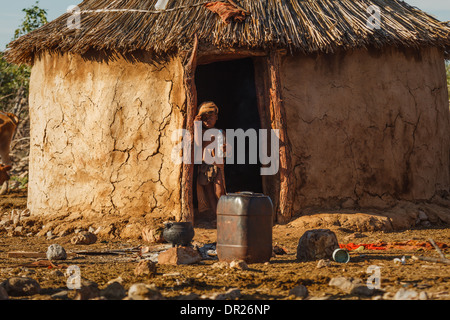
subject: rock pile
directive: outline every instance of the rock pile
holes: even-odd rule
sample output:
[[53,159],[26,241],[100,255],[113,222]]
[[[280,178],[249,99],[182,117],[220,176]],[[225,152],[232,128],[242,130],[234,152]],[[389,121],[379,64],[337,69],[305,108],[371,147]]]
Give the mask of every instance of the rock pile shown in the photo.
[[18,236],[27,237],[34,236],[40,231],[42,226],[35,218],[31,217],[28,209],[22,210],[17,209],[13,209],[12,211],[0,213],[0,233],[4,232],[10,237]]
[[80,231],[71,238],[71,242],[72,244],[81,245],[87,245],[95,243],[97,241],[97,237],[94,233],[87,231]]

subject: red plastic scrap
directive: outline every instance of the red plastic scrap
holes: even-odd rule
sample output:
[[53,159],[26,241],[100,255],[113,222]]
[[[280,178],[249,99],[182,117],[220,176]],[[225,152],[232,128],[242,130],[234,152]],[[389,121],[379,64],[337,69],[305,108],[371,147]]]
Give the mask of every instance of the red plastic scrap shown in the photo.
[[[373,250],[382,250],[395,249],[412,250],[416,250],[421,248],[430,250],[434,248],[430,242],[426,241],[408,240],[409,241],[384,243],[385,242],[369,243],[365,243],[357,244],[353,243],[343,244],[339,244],[340,248],[346,249],[350,251],[359,248],[360,246],[364,246],[364,249]],[[446,243],[436,242],[436,244],[439,248],[444,249],[450,247]]]
[[386,250],[386,244],[382,243],[378,243],[376,244],[372,243],[366,244],[361,244],[350,243],[346,244],[339,244],[340,248],[346,249],[350,251],[359,248],[360,246],[364,246],[364,249],[373,250]]
[[210,2],[205,4],[205,7],[211,11],[219,15],[224,23],[225,23],[229,24],[232,20],[236,22],[240,22],[244,21],[246,17],[246,13],[244,10],[237,8],[233,5],[229,3],[221,2]]

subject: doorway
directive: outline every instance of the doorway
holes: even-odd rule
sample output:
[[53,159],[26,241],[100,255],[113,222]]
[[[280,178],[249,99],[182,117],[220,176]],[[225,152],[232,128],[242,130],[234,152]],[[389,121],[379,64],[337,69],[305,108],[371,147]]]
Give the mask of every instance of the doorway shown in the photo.
[[[261,126],[261,122],[259,113],[255,83],[255,72],[252,58],[246,58],[244,59],[216,62],[197,66],[195,79],[197,94],[197,100],[199,105],[205,101],[214,101],[219,108],[218,120],[215,128],[222,129],[225,134],[226,129],[243,129],[245,133],[249,129],[255,129],[257,134]],[[234,164],[229,164],[225,163],[225,173],[226,189],[228,193],[243,191],[250,191],[258,193],[263,193],[262,180],[260,173],[261,165],[257,156],[257,164],[249,164],[249,139],[246,137],[245,146],[246,155],[245,160],[245,164],[237,164],[236,149],[237,139],[235,139],[235,147],[233,151]],[[194,187],[194,206],[197,207],[197,203],[196,188]],[[196,174],[194,174],[194,186],[196,185]],[[196,166],[193,171],[197,172]]]

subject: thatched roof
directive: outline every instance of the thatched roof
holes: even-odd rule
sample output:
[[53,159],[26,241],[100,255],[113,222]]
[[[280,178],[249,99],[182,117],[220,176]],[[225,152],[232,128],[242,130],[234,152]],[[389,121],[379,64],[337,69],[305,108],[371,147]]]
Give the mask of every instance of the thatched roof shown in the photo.
[[[286,48],[290,53],[299,52],[307,53],[318,52],[331,53],[338,49],[349,49],[361,47],[381,47],[388,45],[412,47],[427,46],[437,46],[450,53],[450,27],[444,23],[405,2],[396,0],[234,0],[238,5],[250,13],[243,22],[235,21],[226,24],[217,14],[206,8],[204,0],[170,0],[165,11],[158,11],[154,8],[157,0],[84,0],[79,6],[81,10],[81,29],[69,29],[67,26],[68,12],[40,28],[10,43],[6,56],[10,62],[32,64],[34,55],[44,51],[70,52],[83,54],[91,50],[125,53],[141,50],[151,52],[156,59],[167,57],[181,50],[188,50],[192,45],[196,33],[200,43],[208,43],[218,47],[237,47],[251,49]],[[369,5],[377,5],[381,10],[382,22],[381,29],[372,29],[367,26],[367,20],[370,15],[367,11]]]

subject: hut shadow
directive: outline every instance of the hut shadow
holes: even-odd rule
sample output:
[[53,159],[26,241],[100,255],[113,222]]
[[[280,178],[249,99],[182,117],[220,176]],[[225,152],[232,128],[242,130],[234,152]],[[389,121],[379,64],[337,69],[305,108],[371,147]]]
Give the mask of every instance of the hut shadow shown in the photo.
[[270,264],[286,264],[299,263],[301,262],[295,259],[297,258],[294,258],[290,259],[286,260],[288,259],[281,260],[283,259],[272,259],[270,260]]
[[194,226],[194,228],[209,229],[209,230],[216,229],[217,227],[217,220],[210,217],[203,217],[198,215],[196,211],[195,213]]
[[106,50],[108,49],[100,50],[90,49],[81,55],[84,61],[103,63],[107,64],[116,62],[123,59],[127,62],[132,64],[141,63],[147,63],[159,68],[163,67],[166,64],[172,59],[174,54],[173,52],[169,52],[163,55],[157,55],[153,53],[143,50],[136,50],[124,53],[113,50]]
[[373,260],[380,260],[391,261],[396,258],[400,259],[403,257],[407,258],[405,259],[410,259],[413,254],[409,254],[405,252],[405,254],[397,253],[388,253],[382,254],[376,253],[378,254],[366,253],[358,255],[357,256],[351,255],[349,263],[354,262],[363,262]]

